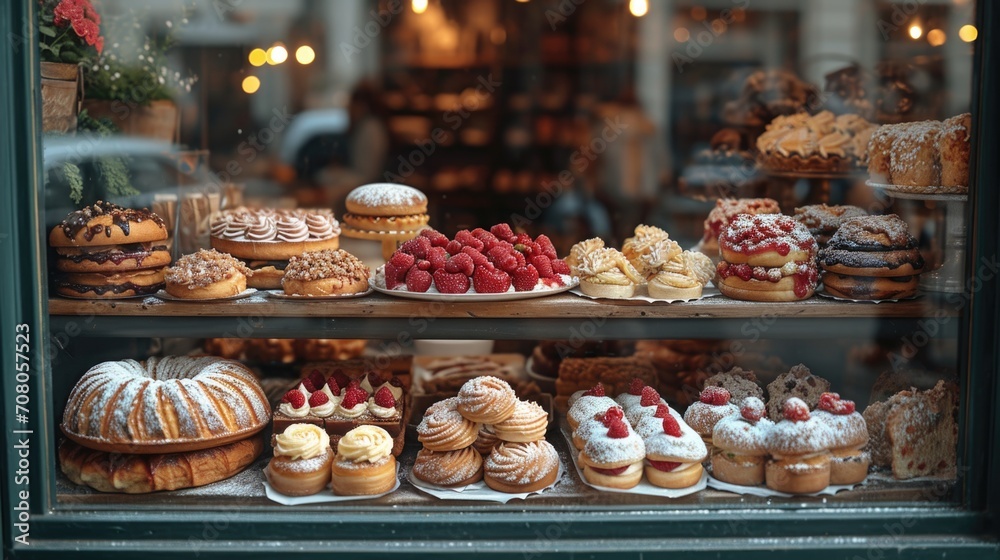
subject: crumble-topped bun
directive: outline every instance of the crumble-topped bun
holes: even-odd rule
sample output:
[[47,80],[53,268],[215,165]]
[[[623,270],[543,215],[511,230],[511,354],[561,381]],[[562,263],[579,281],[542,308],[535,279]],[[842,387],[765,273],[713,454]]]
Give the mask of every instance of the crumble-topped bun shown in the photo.
[[219,252],[213,249],[207,250],[202,249],[196,253],[182,256],[173,266],[165,269],[166,291],[176,297],[188,299],[210,299],[237,295],[246,290],[246,279],[253,274],[241,261],[227,254]]
[[282,279],[285,294],[302,295],[314,295],[321,296],[360,293],[367,290],[370,271],[360,259],[343,250],[326,250],[306,253],[298,257],[292,257]]

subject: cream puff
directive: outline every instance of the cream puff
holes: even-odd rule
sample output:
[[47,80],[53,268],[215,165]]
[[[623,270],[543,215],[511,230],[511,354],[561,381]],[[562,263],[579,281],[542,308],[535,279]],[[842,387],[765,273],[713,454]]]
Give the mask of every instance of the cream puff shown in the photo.
[[331,485],[335,495],[373,495],[386,493],[396,485],[396,460],[392,454],[393,440],[386,430],[376,426],[363,425],[351,430],[341,437],[338,443],[336,456],[332,464],[331,473]]
[[596,414],[604,411],[617,404],[615,400],[605,395],[605,391],[603,385],[599,383],[587,391],[582,393],[570,406],[566,417],[570,428],[575,430],[583,420],[591,418]]
[[590,483],[599,486],[620,489],[634,488],[641,481],[643,473],[643,462],[646,456],[646,450],[643,442],[624,419],[624,412],[619,406],[608,409],[602,419],[604,430],[596,430],[586,442],[579,456],[579,462],[582,468],[584,478]]
[[303,496],[315,494],[325,489],[331,479],[331,465],[334,459],[329,436],[322,428],[309,424],[292,424],[282,433],[274,436],[274,455],[265,469],[265,475],[272,488],[282,494],[290,496]]
[[838,394],[826,392],[821,395],[816,411],[812,413],[814,417],[830,426],[832,438],[830,446],[831,460],[830,483],[836,485],[848,485],[863,482],[867,476],[870,460],[869,454],[864,450],[869,440],[869,433],[865,419],[855,409],[855,402],[841,399]]
[[730,402],[730,395],[727,389],[715,386],[705,387],[701,393],[698,401],[689,406],[684,415],[684,421],[701,436],[710,454],[714,453],[716,449],[713,443],[713,431],[716,424],[722,419],[739,413],[739,409]]
[[833,440],[832,430],[828,424],[811,415],[807,404],[796,396],[785,401],[782,409],[784,418],[774,425],[768,438],[768,451],[771,456],[765,467],[765,482],[768,488],[781,492],[796,494],[807,494],[821,491],[831,484],[831,456],[828,450]]
[[744,486],[755,486],[765,483],[765,465],[768,454],[767,446],[773,424],[767,417],[764,403],[758,397],[748,397],[741,403],[740,414],[725,417],[714,426],[712,442],[719,450],[712,457],[712,472],[714,477],[721,481]]
[[667,414],[662,420],[662,428],[658,433],[654,432],[643,440],[646,450],[645,474],[650,483],[656,486],[673,489],[687,488],[696,484],[701,480],[704,470],[701,463],[707,457],[707,448],[698,434],[673,415]]

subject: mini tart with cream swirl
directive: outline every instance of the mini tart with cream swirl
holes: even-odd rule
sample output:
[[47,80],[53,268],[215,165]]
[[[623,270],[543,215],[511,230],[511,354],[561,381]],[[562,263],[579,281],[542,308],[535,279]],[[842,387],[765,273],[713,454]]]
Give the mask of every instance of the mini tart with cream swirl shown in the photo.
[[321,296],[356,294],[369,290],[368,282],[370,271],[358,258],[342,249],[312,252],[291,258],[282,279],[283,292],[290,295]]
[[282,433],[274,436],[274,455],[265,469],[265,475],[272,488],[287,496],[302,496],[316,494],[325,489],[331,478],[331,465],[334,459],[334,455],[330,445],[329,435],[320,427],[309,424],[292,424]]
[[215,299],[238,295],[247,289],[247,278],[252,276],[253,272],[245,266],[243,262],[227,254],[218,252],[214,249],[208,250],[202,249],[195,253],[182,256],[174,265],[166,268],[164,276],[166,284],[165,290],[172,296],[185,299]]
[[579,256],[579,260],[571,270],[574,275],[580,278],[580,290],[589,296],[618,299],[629,298],[635,295],[637,286],[644,284],[645,279],[621,252],[612,248],[600,248]]
[[654,226],[640,225],[634,229],[634,236],[626,239],[621,251],[637,271],[642,275],[648,278],[655,274],[662,266],[678,257],[683,251],[677,242],[671,240],[667,232]]
[[377,426],[363,425],[349,431],[339,439],[336,456],[332,465],[331,487],[336,495],[370,495],[381,494],[389,491],[396,485],[396,460],[392,454],[393,442],[391,436],[383,429]]
[[682,299],[687,300],[701,297],[704,287],[714,278],[716,266],[709,257],[699,252],[685,250],[669,261],[662,264],[648,280],[647,287],[650,296],[654,298],[675,300]]

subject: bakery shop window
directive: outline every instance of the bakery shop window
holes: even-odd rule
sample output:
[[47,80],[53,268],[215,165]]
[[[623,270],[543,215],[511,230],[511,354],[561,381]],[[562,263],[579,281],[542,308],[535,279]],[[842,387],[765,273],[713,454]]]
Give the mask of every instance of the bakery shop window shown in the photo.
[[[242,504],[339,507],[450,506],[472,495],[496,508],[630,505],[684,507],[797,504],[845,507],[864,503],[957,502],[963,468],[956,449],[967,431],[957,415],[966,375],[960,368],[958,330],[971,276],[965,265],[971,141],[972,2],[912,6],[882,1],[848,9],[836,3],[636,2],[381,1],[191,4],[105,0],[84,13],[99,31],[74,37],[69,59],[44,43],[44,205],[51,317],[93,314],[107,329],[72,336],[54,352],[52,429],[60,433],[55,491],[60,508]],[[52,64],[70,65],[66,79],[49,78]]]

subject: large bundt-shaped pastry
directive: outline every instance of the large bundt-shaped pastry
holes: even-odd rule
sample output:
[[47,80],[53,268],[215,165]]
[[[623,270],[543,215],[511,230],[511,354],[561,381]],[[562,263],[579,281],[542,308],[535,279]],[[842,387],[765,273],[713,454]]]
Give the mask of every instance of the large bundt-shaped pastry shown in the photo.
[[68,438],[89,449],[121,453],[177,453],[215,447],[246,438],[260,431],[270,421],[271,411],[265,394],[250,371],[240,363],[213,357],[163,357],[141,362],[130,360],[105,362],[92,367],[78,382],[71,392],[64,412],[61,429]]

